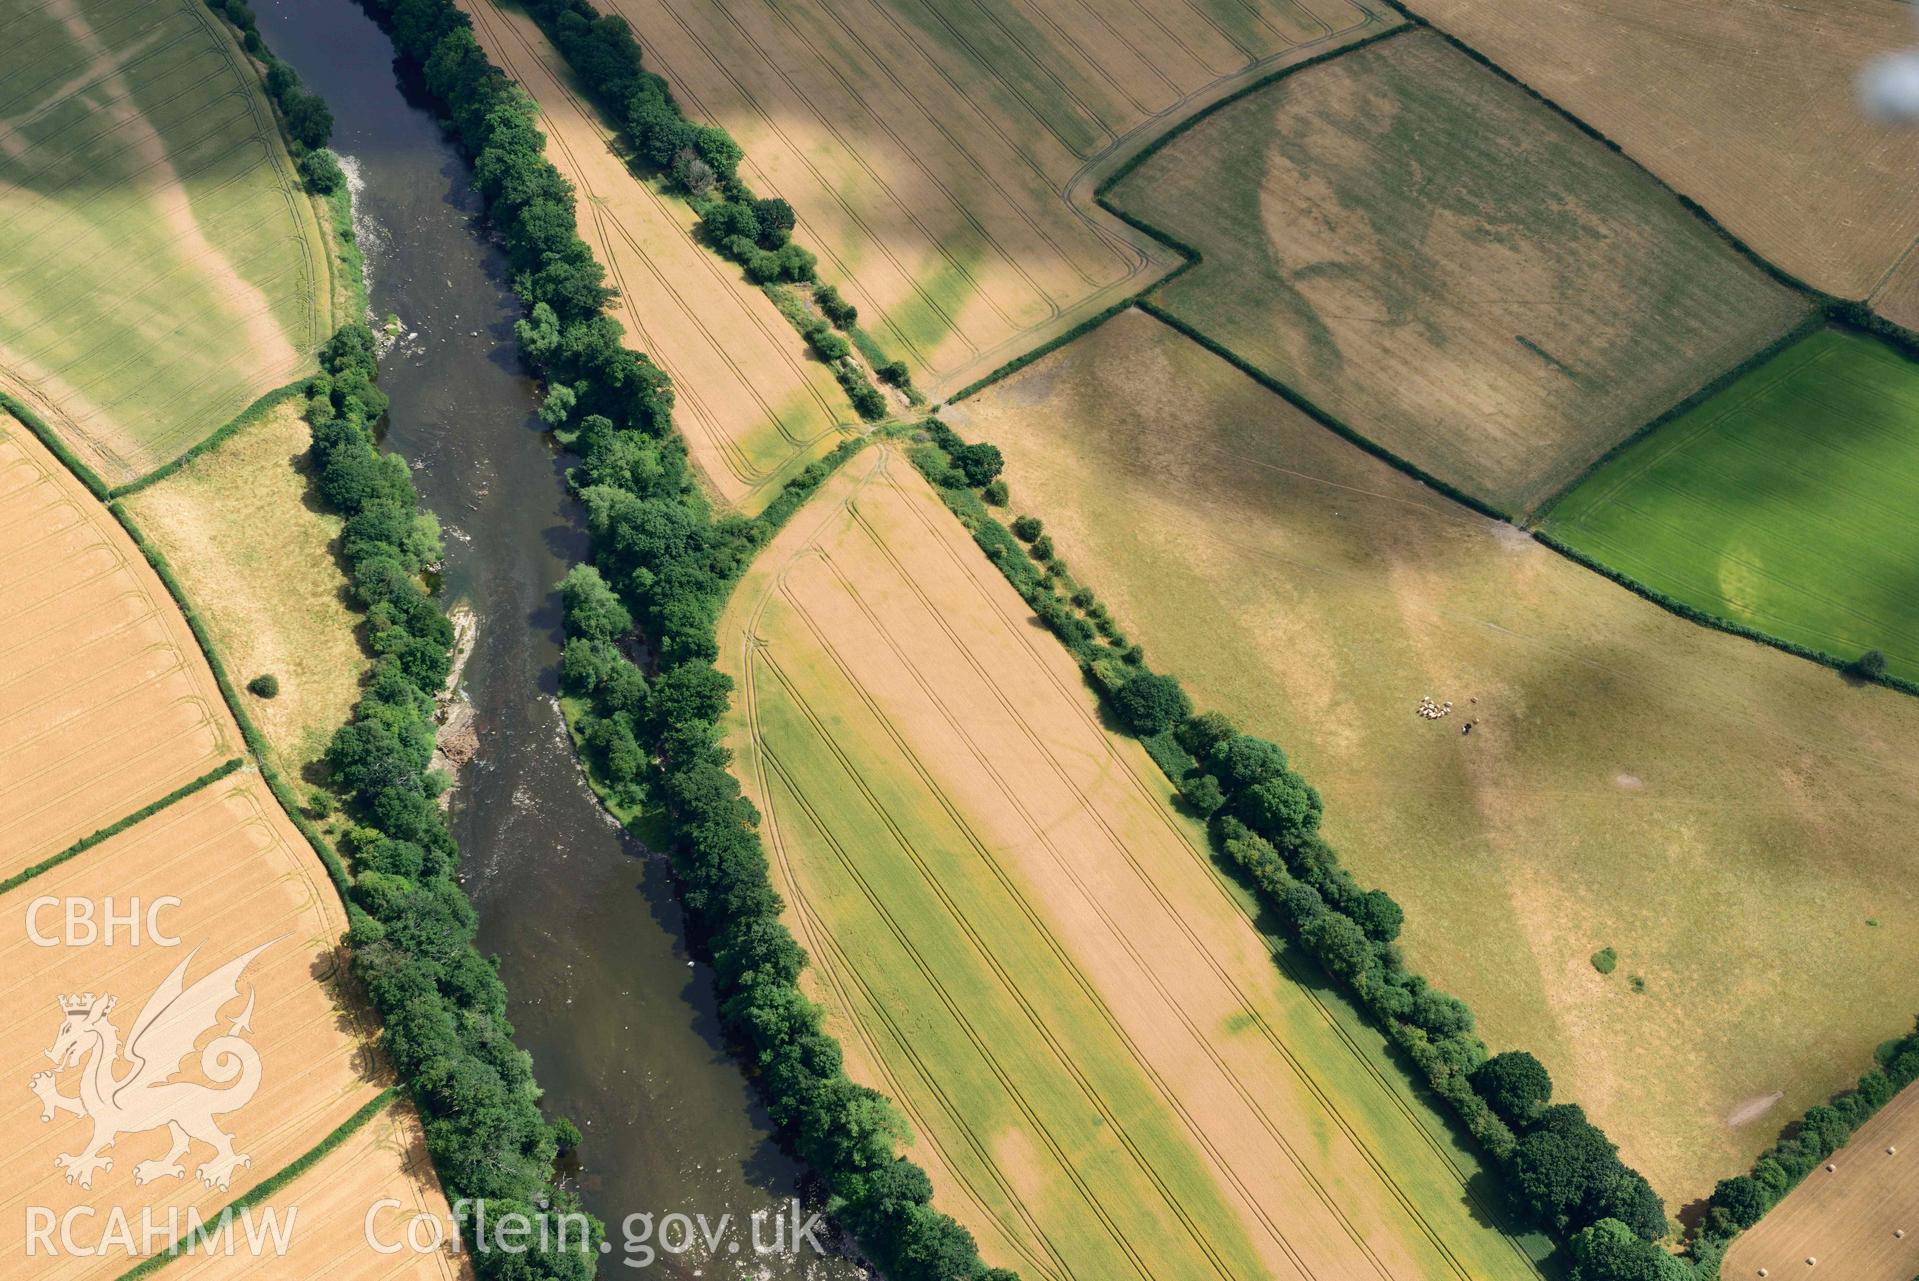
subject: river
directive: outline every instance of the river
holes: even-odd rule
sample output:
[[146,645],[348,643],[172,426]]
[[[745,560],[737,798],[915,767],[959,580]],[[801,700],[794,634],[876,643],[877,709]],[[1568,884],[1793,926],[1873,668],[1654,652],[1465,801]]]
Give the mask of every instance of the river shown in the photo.
[[465,166],[425,109],[402,92],[388,38],[352,0],[254,0],[262,36],[334,110],[334,146],[352,168],[376,316],[398,315],[404,334],[382,358],[382,385],[392,399],[387,446],[411,461],[425,503],[441,517],[447,535],[446,594],[475,610],[480,630],[465,676],[481,744],[478,760],[465,771],[451,810],[468,892],[480,913],[480,950],[498,956],[520,1045],[530,1051],[552,1115],[570,1115],[585,1133],[577,1186],[617,1246],[626,1215],[732,1217],[728,1245],[667,1254],[651,1242],[606,1256],[602,1276],[820,1278],[856,1275],[845,1261],[754,1254],[744,1225],[753,1213],[791,1215],[803,1172],[776,1144],[752,1090],[720,1042],[711,972],[690,959],[665,865],[612,823],[580,778],[554,698],[560,620],[553,585],[585,551],[585,536],[564,486],[564,462],[537,428],[534,386],[519,367],[511,326],[519,307],[503,283],[504,258],[488,242]]

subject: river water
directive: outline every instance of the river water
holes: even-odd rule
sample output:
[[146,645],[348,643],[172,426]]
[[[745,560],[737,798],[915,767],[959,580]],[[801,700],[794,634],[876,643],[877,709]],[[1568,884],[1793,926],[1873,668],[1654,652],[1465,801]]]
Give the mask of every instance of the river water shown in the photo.
[[674,1254],[657,1249],[659,1238],[608,1255],[602,1276],[818,1278],[854,1275],[851,1265],[811,1253],[756,1255],[745,1223],[759,1211],[770,1242],[775,1214],[791,1220],[802,1171],[778,1148],[748,1083],[720,1043],[710,972],[690,960],[665,867],[609,820],[580,778],[554,698],[560,622],[553,586],[585,549],[585,536],[563,484],[563,462],[537,428],[534,387],[520,370],[511,327],[519,307],[503,283],[504,259],[487,241],[464,165],[423,106],[403,92],[386,35],[350,0],[253,0],[263,37],[330,105],[337,120],[333,145],[351,165],[376,316],[398,315],[405,333],[382,359],[382,385],[392,399],[387,445],[412,462],[423,498],[446,526],[446,593],[475,609],[480,632],[465,674],[481,746],[452,803],[468,891],[480,913],[480,949],[498,956],[520,1045],[530,1051],[552,1115],[572,1116],[585,1134],[577,1185],[618,1248],[626,1215],[684,1215],[731,1216],[726,1244]]

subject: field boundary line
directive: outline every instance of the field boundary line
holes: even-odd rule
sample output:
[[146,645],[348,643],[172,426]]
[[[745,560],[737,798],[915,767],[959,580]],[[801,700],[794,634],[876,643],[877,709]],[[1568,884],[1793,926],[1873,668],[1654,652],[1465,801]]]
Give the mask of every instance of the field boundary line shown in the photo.
[[216,449],[228,439],[261,420],[271,411],[306,389],[313,375],[309,375],[264,393],[232,419],[176,457],[143,476],[110,489],[104,497],[110,503],[138,492],[169,477],[202,455]]
[[82,853],[134,826],[145,819],[226,777],[241,769],[247,763],[241,758],[235,757],[120,819],[83,837],[63,850],[0,881],[0,897],[28,881],[63,864]]
[[0,406],[21,423],[102,503],[109,501],[111,489],[100,476],[71,450],[54,430],[31,408],[0,387]]
[[210,1223],[204,1223],[180,1241],[138,1263],[119,1277],[117,1281],[141,1281],[183,1254],[188,1253],[222,1230],[217,1225],[250,1208],[279,1191],[337,1148],[366,1124],[387,1109],[399,1096],[398,1086],[389,1086],[377,1094],[308,1151],[280,1170],[222,1208]]
[[1842,328],[1823,308],[1815,307],[1793,327],[1700,386],[1617,442],[1530,510],[1522,527],[1530,530],[1550,518],[1556,508],[1595,473],[1630,448],[1678,417],[1726,390],[1741,378],[1799,343],[1828,328]]
[[190,629],[224,699],[239,728],[246,747],[276,801],[321,860],[348,916],[352,917],[347,893],[351,878],[339,856],[306,817],[294,792],[271,759],[270,746],[250,718],[205,624],[187,596],[163,553],[148,540],[122,502],[114,501],[106,506],[137,546],[161,580]]
[[[1216,112],[1291,75],[1373,45],[1412,29],[1402,17],[1391,27],[1260,74],[1174,122],[1164,133],[1148,137],[1095,184],[1091,203],[1105,213],[1185,258],[1181,264],[1070,328],[1013,357],[944,398],[943,403],[957,403],[1006,378],[1088,332],[1132,306],[1142,305],[1150,294],[1204,261],[1201,250],[1119,207],[1106,198],[1110,189],[1176,138]],[[1104,165],[1114,162],[1136,133],[1137,129],[1119,137],[1106,152],[1093,156],[1061,191],[1070,208],[1082,208],[1071,193]],[[1205,93],[1210,84],[1168,110],[1173,110]],[[1357,27],[1332,32],[1326,39],[1336,38]]]

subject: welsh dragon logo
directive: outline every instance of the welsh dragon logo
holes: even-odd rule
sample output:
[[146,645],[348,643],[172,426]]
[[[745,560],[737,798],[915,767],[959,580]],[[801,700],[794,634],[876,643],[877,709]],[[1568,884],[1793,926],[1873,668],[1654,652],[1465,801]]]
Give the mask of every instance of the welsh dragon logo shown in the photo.
[[[66,1170],[66,1181],[89,1189],[96,1169],[112,1170],[112,1159],[101,1154],[120,1138],[165,1127],[170,1135],[169,1151],[159,1159],[138,1162],[133,1171],[136,1183],[186,1175],[181,1160],[195,1140],[214,1148],[214,1155],[197,1167],[196,1176],[210,1188],[226,1189],[236,1168],[250,1165],[250,1157],[234,1150],[234,1140],[212,1118],[243,1108],[256,1093],[262,1075],[259,1054],[240,1034],[249,1031],[255,995],[248,991],[245,1007],[225,1031],[199,1049],[198,1062],[204,1076],[216,1085],[175,1079],[199,1038],[218,1024],[221,1010],[239,996],[239,977],[270,941],[186,986],[185,975],[198,949],[178,964],[145,1003],[122,1043],[119,1030],[110,1019],[117,998],[87,994],[59,998],[63,1021],[48,1054],[55,1067],[32,1077],[31,1088],[43,1105],[43,1122],[64,1111],[94,1121],[91,1139],[80,1152],[56,1155],[55,1166]],[[78,1069],[78,1095],[60,1094],[55,1076]]]

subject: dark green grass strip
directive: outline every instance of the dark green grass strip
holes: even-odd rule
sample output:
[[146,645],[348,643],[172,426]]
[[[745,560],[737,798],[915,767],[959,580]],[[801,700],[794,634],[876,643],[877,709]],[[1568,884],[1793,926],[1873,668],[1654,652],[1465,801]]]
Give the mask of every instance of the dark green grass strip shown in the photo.
[[1,897],[25,882],[64,863],[91,848],[128,829],[146,818],[233,773],[245,764],[244,760],[236,757],[113,823],[82,838],[60,852],[15,874],[0,882]]
[[[213,1219],[161,1253],[151,1256],[121,1275],[118,1281],[134,1281],[146,1277],[218,1233],[220,1224],[276,1193],[334,1150],[394,1101],[398,1094],[397,1087],[389,1087],[369,1101],[309,1151],[223,1208]],[[268,1269],[259,1269],[255,1275],[268,1276]]]
[[[240,728],[244,740],[272,794],[320,858],[344,904],[351,878],[336,852],[303,813],[297,794],[272,762],[268,744],[250,718],[203,621],[191,604],[163,554],[148,541],[122,503],[112,502],[108,508],[142,552],[171,595],[180,612],[186,620],[214,676],[223,697]],[[355,911],[348,905],[349,917]]]
[[237,416],[178,456],[144,476],[109,490],[103,497],[110,501],[138,492],[171,475],[201,455],[213,449],[242,430],[263,418],[271,410],[294,396],[302,394],[310,380],[308,376],[268,392],[258,398]]

